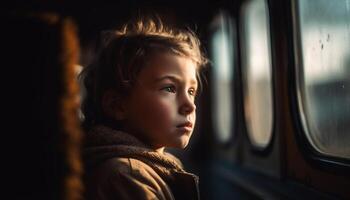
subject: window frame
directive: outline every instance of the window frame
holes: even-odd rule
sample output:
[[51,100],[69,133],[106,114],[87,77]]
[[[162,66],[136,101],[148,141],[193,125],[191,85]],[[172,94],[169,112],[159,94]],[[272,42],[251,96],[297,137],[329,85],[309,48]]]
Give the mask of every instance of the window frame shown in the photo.
[[271,16],[271,8],[269,0],[264,0],[265,5],[266,5],[268,29],[269,33],[268,32],[269,42],[269,47],[271,75],[271,103],[272,113],[271,133],[269,141],[264,147],[257,146],[250,138],[245,115],[244,102],[244,97],[246,88],[246,84],[244,78],[244,69],[246,66],[246,60],[245,56],[246,48],[246,42],[244,26],[245,26],[243,16],[243,12],[246,12],[246,8],[248,3],[255,0],[245,0],[240,7],[239,12],[239,27],[240,37],[239,41],[240,45],[240,55],[241,63],[240,67],[241,83],[242,94],[241,99],[242,97],[243,115],[243,127],[245,135],[249,143],[250,148],[253,153],[262,156],[266,156],[273,151],[273,146],[276,135],[276,114],[277,110],[276,105],[275,76],[274,51],[273,40],[272,36],[273,32],[271,25],[272,21]]
[[295,129],[295,135],[298,146],[302,154],[314,167],[328,171],[338,174],[345,174],[349,173],[350,165],[350,159],[343,158],[325,154],[322,153],[315,148],[313,146],[309,140],[307,135],[309,131],[306,125],[305,127],[306,120],[303,112],[302,93],[305,93],[304,88],[301,87],[300,82],[301,81],[300,72],[301,67],[304,67],[302,56],[302,51],[301,30],[299,22],[300,21],[298,7],[298,0],[289,2],[290,10],[290,29],[289,38],[291,45],[292,43],[291,57],[290,61],[292,61],[289,68],[290,73],[288,82],[289,86],[288,94],[290,97],[290,102],[292,118]]
[[[215,143],[225,148],[229,148],[239,142],[238,140],[239,134],[237,131],[237,126],[239,115],[237,115],[237,94],[236,90],[237,86],[237,75],[239,74],[238,67],[239,69],[238,62],[238,50],[239,52],[238,46],[237,31],[237,26],[234,18],[228,10],[224,9],[218,9],[215,13],[212,21],[209,28],[209,55],[212,60],[213,53],[213,48],[212,41],[213,37],[217,31],[221,29],[220,23],[217,23],[216,20],[222,15],[225,19],[225,23],[231,23],[233,29],[232,32],[232,47],[233,51],[232,60],[232,73],[231,88],[230,86],[231,92],[231,121],[230,119],[231,124],[231,128],[229,137],[227,140],[223,141],[219,139],[218,132],[215,128],[214,122],[211,119],[211,126],[213,130]],[[210,111],[213,112],[214,105],[211,99]],[[213,91],[209,92],[212,96]],[[212,85],[210,90],[214,89]],[[214,98],[216,97],[211,97]]]

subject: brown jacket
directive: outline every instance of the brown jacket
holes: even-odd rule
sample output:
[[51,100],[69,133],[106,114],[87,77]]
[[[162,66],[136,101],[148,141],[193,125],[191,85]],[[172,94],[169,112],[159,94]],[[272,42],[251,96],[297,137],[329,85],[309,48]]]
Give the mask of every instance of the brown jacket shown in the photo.
[[130,134],[114,130],[105,126],[96,126],[89,131],[85,139],[85,146],[83,154],[86,169],[84,178],[85,186],[85,198],[89,200],[132,199],[142,200],[147,199],[162,199],[166,200],[179,199],[183,200],[190,199],[199,199],[198,188],[198,177],[183,170],[181,162],[171,154],[167,153],[161,154],[149,148]]

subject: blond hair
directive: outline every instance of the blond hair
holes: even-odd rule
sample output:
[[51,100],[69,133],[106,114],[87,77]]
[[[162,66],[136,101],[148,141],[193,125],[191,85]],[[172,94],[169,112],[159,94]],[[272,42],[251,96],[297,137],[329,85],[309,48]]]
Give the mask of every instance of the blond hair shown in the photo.
[[200,46],[200,42],[194,32],[189,29],[183,30],[166,27],[160,20],[140,20],[134,23],[130,23],[123,26],[120,30],[104,32],[103,45],[97,57],[93,63],[83,69],[79,77],[85,88],[85,95],[82,102],[82,111],[84,115],[84,127],[88,128],[92,125],[103,122],[106,118],[101,107],[101,99],[104,93],[109,89],[113,89],[121,96],[127,96],[136,80],[138,74],[146,64],[148,59],[154,54],[167,52],[179,56],[188,58],[197,64],[197,77],[200,81],[199,71],[208,62],[201,50]]

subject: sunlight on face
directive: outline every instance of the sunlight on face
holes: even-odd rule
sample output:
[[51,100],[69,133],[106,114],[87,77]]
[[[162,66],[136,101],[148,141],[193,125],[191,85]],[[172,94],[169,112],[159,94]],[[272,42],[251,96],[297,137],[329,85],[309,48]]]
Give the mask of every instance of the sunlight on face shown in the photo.
[[186,147],[194,128],[196,117],[196,107],[194,103],[198,83],[196,77],[197,65],[190,59],[169,54],[158,54],[143,68],[138,76],[136,84],[126,102],[126,112],[125,116],[126,126],[126,130],[131,132],[141,138],[155,149],[159,149],[165,147],[171,147],[182,148]]

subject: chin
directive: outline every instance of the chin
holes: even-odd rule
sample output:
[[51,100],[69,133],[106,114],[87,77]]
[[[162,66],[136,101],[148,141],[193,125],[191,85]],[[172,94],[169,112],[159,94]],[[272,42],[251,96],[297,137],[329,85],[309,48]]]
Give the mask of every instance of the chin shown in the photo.
[[189,142],[189,137],[182,137],[178,138],[174,141],[173,141],[171,145],[168,146],[174,148],[182,149],[186,148]]

